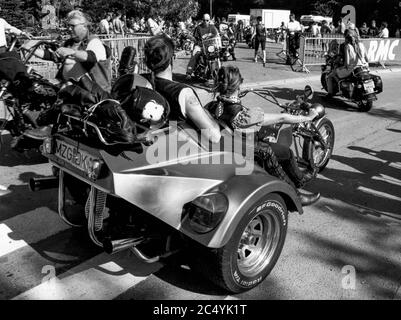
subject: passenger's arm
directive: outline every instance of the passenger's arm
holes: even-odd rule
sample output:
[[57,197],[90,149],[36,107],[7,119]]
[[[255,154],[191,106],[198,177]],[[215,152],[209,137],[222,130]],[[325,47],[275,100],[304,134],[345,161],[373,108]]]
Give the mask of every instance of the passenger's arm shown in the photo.
[[263,123],[260,125],[267,126],[265,125],[270,125],[278,123],[282,123],[293,124],[312,121],[318,115],[314,109],[310,109],[309,114],[310,115],[292,115],[285,113],[273,114],[265,113]]
[[200,102],[191,89],[187,91],[185,88],[181,94],[185,94],[185,108],[184,110],[187,117],[200,129],[202,134],[208,138],[211,142],[215,143],[219,142],[221,137],[220,128],[218,124],[202,106]]

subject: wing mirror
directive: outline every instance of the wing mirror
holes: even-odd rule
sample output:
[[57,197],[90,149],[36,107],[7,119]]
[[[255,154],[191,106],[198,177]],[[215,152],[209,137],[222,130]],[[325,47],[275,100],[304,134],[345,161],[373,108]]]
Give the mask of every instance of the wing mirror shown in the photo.
[[308,86],[305,86],[304,93],[305,100],[311,100],[313,98],[314,92],[311,86],[310,85],[306,85]]

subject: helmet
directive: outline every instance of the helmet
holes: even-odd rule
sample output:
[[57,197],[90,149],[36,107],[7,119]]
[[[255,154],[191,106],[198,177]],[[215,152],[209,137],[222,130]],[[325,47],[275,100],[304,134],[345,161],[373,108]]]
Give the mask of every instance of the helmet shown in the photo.
[[111,90],[111,96],[115,99],[121,102],[137,87],[144,87],[152,89],[151,83],[144,77],[140,75],[136,74],[125,74],[117,79],[113,86]]
[[170,109],[167,100],[157,92],[151,89],[143,87],[137,87],[121,102],[121,106],[126,112],[130,118],[138,127],[139,131],[145,131],[148,129],[154,129],[159,128],[167,122]]

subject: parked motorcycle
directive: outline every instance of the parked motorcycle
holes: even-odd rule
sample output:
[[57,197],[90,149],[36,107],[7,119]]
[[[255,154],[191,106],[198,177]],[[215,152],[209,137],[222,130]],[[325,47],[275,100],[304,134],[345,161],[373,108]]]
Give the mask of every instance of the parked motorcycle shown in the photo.
[[220,58],[221,54],[221,39],[218,35],[217,37],[213,37],[202,40],[201,56],[197,65],[195,68],[194,73],[195,77],[200,79],[204,81],[213,81],[217,73],[221,66],[221,62]]
[[[367,112],[372,108],[375,100],[377,100],[377,95],[383,91],[383,84],[380,76],[370,74],[368,68],[360,67],[356,67],[349,77],[339,80],[334,87],[338,90],[333,94],[337,94],[351,101],[356,103],[360,111]],[[326,57],[326,63],[322,66],[321,83],[324,90],[328,91],[327,82],[328,75],[334,70],[338,56],[334,54],[328,54]]]
[[191,55],[194,48],[194,41],[195,39],[193,38],[188,30],[187,30],[180,32],[177,36],[178,49],[184,50],[186,55]]
[[[303,96],[297,96],[295,101],[281,105],[272,92],[268,88],[245,90],[239,95],[242,97],[251,92],[270,102],[275,104],[284,110],[282,112],[294,115],[301,115],[308,114],[310,109],[315,109],[319,115],[313,122],[302,123],[289,125],[287,124],[278,124],[262,127],[258,134],[260,140],[270,143],[277,143],[293,149],[295,155],[298,163],[301,170],[307,170],[311,168],[317,172],[321,172],[327,165],[331,157],[333,151],[335,139],[335,132],[333,124],[327,117],[325,113],[325,108],[321,104],[308,102],[313,96],[313,89],[306,85]],[[302,181],[294,181],[295,185],[299,185]],[[310,182],[303,178],[302,184]],[[310,174],[310,179],[314,178],[316,174]]]
[[[224,150],[224,145],[217,144],[211,149],[209,143],[205,143],[190,124],[185,122],[173,123],[162,122],[155,126],[146,127],[141,121],[134,121],[134,140],[130,143],[119,143],[108,138],[109,128],[103,124],[111,122],[104,116],[118,109],[118,103],[113,99],[111,108],[102,102],[86,110],[80,116],[62,114],[52,136],[44,141],[40,150],[54,168],[55,176],[30,180],[31,190],[39,190],[58,186],[58,207],[60,217],[71,226],[86,226],[92,241],[108,253],[130,250],[145,263],[161,261],[175,253],[184,250],[188,252],[191,269],[195,269],[229,292],[242,292],[256,287],[271,272],[281,253],[286,235],[289,211],[302,213],[303,209],[293,188],[268,174],[256,164],[247,174],[238,175],[236,170],[254,161],[242,155],[242,148],[235,148],[236,142],[242,146],[243,137],[223,130],[222,135],[230,140],[230,150]],[[162,157],[152,164],[150,156],[156,151]],[[126,92],[131,86],[122,88],[113,88],[112,92]],[[127,119],[121,112],[116,119]],[[124,85],[125,81],[117,81],[115,86]],[[177,142],[176,148],[171,148],[171,141]],[[228,161],[229,156],[240,161]],[[191,153],[181,152],[183,148]],[[153,101],[150,107],[155,108]]]
[[41,112],[50,108],[57,101],[57,94],[59,87],[45,79],[30,66],[27,66],[35,50],[41,46],[48,46],[54,49],[59,45],[59,41],[39,41],[27,51],[22,48],[15,52],[14,48],[18,40],[14,38],[7,52],[3,54],[0,60],[0,105],[2,118],[0,120],[0,131],[5,130],[9,131],[14,138],[12,142],[12,147],[20,151],[27,149],[36,148],[43,142],[32,137],[28,137],[24,135],[26,131],[38,127],[37,118]]
[[255,45],[255,40],[254,36],[252,39],[253,27],[251,26],[247,26],[244,30],[244,37],[245,41],[248,46],[248,47],[253,49]]
[[225,34],[221,36],[222,47],[221,52],[221,59],[224,61],[228,61],[228,60],[231,56],[233,60],[235,60],[234,47],[235,49],[236,42],[234,37],[230,37],[226,34]]

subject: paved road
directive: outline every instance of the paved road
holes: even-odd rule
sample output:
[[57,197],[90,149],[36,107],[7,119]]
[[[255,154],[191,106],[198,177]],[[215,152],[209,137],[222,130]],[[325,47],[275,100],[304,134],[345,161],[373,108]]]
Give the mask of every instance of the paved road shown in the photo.
[[[307,190],[322,192],[322,199],[316,204],[306,209],[304,215],[291,214],[287,238],[281,257],[269,277],[258,287],[246,293],[229,297],[213,285],[192,273],[187,267],[163,266],[158,263],[147,265],[139,262],[128,251],[111,256],[102,252],[92,244],[84,231],[72,229],[59,220],[56,214],[56,189],[32,193],[28,191],[27,182],[31,176],[45,176],[50,174],[49,166],[34,152],[18,155],[5,148],[0,155],[0,250],[0,299],[188,299],[192,300],[223,299],[392,299],[401,297],[401,257],[400,253],[401,243],[401,118],[399,88],[401,73],[383,74],[385,91],[370,114],[359,113],[352,106],[340,101],[328,105],[328,116],[333,120],[337,134],[334,155],[327,168]],[[279,98],[287,100],[298,92],[290,91],[291,83],[273,88]],[[247,104],[263,106],[267,111],[278,112],[278,108],[248,97]],[[321,88],[318,82],[312,80],[311,84],[317,92]],[[301,90],[304,84],[297,82],[293,88]],[[55,274],[58,278],[42,283],[43,279],[51,278]],[[315,101],[321,100],[316,92]]]

